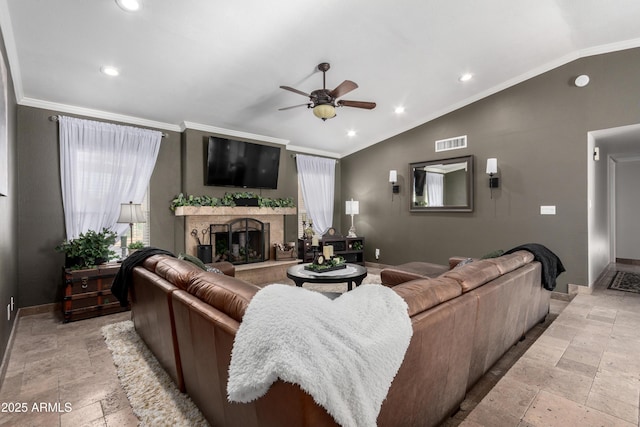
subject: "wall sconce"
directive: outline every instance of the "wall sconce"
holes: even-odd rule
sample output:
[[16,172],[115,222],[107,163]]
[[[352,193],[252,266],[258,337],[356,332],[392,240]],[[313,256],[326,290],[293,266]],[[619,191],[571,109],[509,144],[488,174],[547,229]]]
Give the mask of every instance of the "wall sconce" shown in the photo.
[[390,170],[389,175],[389,182],[391,183],[392,187],[392,201],[393,199],[393,194],[398,194],[400,191],[400,186],[396,185],[397,179],[397,170]]
[[499,178],[493,176],[498,172],[497,167],[497,158],[488,158],[487,161],[486,172],[489,176],[489,186],[491,190],[491,199],[492,195],[493,188],[499,188]]
[[359,202],[353,200],[353,198],[349,201],[345,201],[345,206],[346,214],[351,216],[351,227],[348,232],[348,237],[357,237],[355,228],[354,223],[354,215],[359,214]]

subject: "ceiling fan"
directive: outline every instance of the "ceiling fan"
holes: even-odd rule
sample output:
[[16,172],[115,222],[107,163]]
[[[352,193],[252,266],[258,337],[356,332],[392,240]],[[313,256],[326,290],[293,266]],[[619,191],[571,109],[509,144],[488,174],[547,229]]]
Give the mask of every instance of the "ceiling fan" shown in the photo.
[[336,99],[350,92],[358,87],[356,83],[349,80],[345,80],[333,90],[326,89],[326,73],[330,68],[330,63],[320,63],[317,67],[323,74],[323,88],[313,91],[309,94],[294,88],[287,86],[280,86],[280,88],[308,97],[310,102],[303,104],[282,108],[279,111],[305,106],[312,109],[315,116],[325,121],[336,116],[335,108],[341,106],[368,109],[372,109],[376,107],[376,102],[371,102],[340,100]]

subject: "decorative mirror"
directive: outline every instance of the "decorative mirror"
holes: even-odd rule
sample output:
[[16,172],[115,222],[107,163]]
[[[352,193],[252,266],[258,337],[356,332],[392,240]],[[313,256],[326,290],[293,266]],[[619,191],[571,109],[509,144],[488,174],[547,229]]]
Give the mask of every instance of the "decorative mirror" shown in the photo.
[[473,155],[453,158],[420,162],[410,164],[411,189],[410,212],[427,212],[431,211],[444,212],[473,212]]

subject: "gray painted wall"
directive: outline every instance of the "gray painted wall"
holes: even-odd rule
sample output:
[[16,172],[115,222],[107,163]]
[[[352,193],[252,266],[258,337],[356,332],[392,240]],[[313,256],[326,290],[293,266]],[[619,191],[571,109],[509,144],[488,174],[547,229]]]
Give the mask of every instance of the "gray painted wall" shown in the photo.
[[640,228],[638,219],[640,211],[640,160],[636,159],[632,160],[616,162],[615,171],[615,191],[616,197],[615,202],[616,222],[616,258],[640,260]]
[[[578,60],[531,79],[342,159],[342,192],[360,200],[360,212],[355,225],[367,240],[365,255],[367,261],[374,261],[374,248],[381,248],[380,263],[395,264],[419,260],[443,263],[452,255],[480,256],[495,249],[509,249],[523,243],[537,242],[545,245],[559,255],[568,271],[560,276],[557,291],[566,291],[568,283],[587,285],[587,133],[591,130],[634,124],[640,121],[640,86],[637,81],[640,70],[640,49],[632,49]],[[463,155],[475,155],[475,208],[473,213],[409,213],[409,163]],[[468,148],[445,153],[434,153],[434,140],[468,134]],[[488,157],[497,157],[501,187],[490,196],[485,166]],[[391,189],[387,180],[390,169],[398,170],[401,193],[391,199]],[[571,81],[580,74],[589,74],[592,82],[585,88],[576,88]],[[540,205],[556,205],[556,216],[540,216]]]
[[[18,255],[16,249],[18,245],[18,235],[17,231],[18,217],[17,167],[16,152],[17,145],[16,128],[16,99],[9,67],[3,38],[0,33],[0,60],[4,62],[7,73],[7,136],[8,160],[7,164],[0,164],[0,169],[7,168],[8,176],[8,195],[4,197],[0,196],[0,359],[4,356],[20,302],[18,288]],[[7,319],[6,308],[12,296],[14,297],[14,310],[9,321]]]

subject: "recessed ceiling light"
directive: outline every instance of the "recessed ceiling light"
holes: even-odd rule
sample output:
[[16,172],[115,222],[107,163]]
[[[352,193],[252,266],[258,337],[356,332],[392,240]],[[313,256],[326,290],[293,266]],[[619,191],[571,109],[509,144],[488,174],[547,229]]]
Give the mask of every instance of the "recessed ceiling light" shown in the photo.
[[119,70],[116,68],[112,66],[104,66],[100,69],[102,73],[103,73],[110,76],[118,76],[119,74]]
[[459,81],[464,82],[471,80],[473,78],[473,74],[469,73],[465,73],[459,77]]
[[577,87],[584,87],[589,84],[590,79],[588,75],[584,75],[584,74],[577,77],[574,82]]
[[399,106],[397,107],[396,107],[394,111],[395,111],[396,114],[401,114],[405,112],[405,108],[403,106]]
[[116,2],[120,8],[121,8],[126,11],[137,11],[140,7],[140,2],[137,0],[116,0]]
[[354,130],[349,130],[347,133],[348,136],[350,137],[354,137],[356,135],[356,131]]

